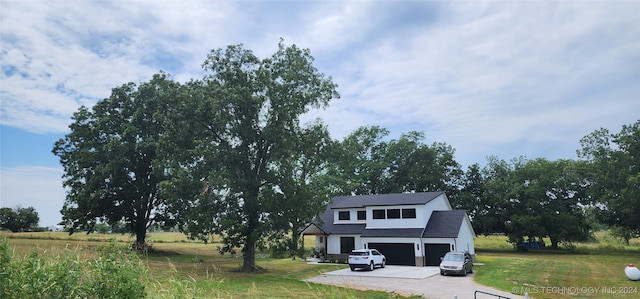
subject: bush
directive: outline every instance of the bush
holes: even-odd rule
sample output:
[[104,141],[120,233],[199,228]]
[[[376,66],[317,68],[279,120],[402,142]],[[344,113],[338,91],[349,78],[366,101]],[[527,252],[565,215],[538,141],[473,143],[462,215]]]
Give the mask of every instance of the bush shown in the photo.
[[123,247],[117,246],[115,240],[108,245],[100,246],[98,256],[92,260],[81,260],[78,251],[66,250],[56,257],[48,258],[36,250],[24,258],[16,258],[10,250],[5,238],[0,238],[0,298],[144,298],[146,294],[143,282],[147,272],[137,256]]

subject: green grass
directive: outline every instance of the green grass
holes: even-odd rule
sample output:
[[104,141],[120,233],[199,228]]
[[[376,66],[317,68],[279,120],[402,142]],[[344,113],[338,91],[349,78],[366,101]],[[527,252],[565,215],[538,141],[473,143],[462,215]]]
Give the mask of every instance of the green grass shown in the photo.
[[7,298],[115,298],[141,298],[146,294],[145,285],[146,269],[140,260],[139,256],[126,247],[113,242],[100,245],[96,250],[92,250],[91,255],[80,255],[81,250],[67,248],[49,251],[32,250],[27,254],[16,255],[14,249],[10,248],[5,238],[0,235],[0,298]]
[[477,273],[474,278],[476,282],[505,291],[521,295],[527,292],[534,298],[637,298],[640,294],[640,282],[629,281],[624,273],[624,269],[628,263],[640,264],[640,241],[636,239],[628,246],[606,237],[606,234],[601,233],[595,237],[600,241],[596,243],[578,243],[575,250],[531,250],[527,252],[517,252],[506,242],[506,238],[501,236],[481,237],[476,238],[477,261],[481,264],[475,267]]
[[[331,270],[344,268],[346,265],[309,265],[299,260],[270,258],[265,254],[258,254],[257,264],[266,270],[260,273],[245,273],[237,271],[242,263],[242,258],[218,254],[216,250],[217,243],[204,244],[192,241],[178,233],[153,233],[148,237],[154,251],[141,257],[147,271],[146,288],[150,298],[383,298],[402,297],[397,294],[375,291],[364,291],[332,286],[308,283],[303,280]],[[640,282],[629,281],[624,274],[624,267],[629,263],[640,264],[640,239],[633,239],[630,245],[625,245],[601,232],[596,235],[597,243],[577,243],[575,250],[531,250],[527,252],[516,252],[503,236],[479,237],[475,239],[478,262],[474,278],[478,283],[521,295],[527,290],[533,298],[635,298],[640,296]],[[67,234],[62,232],[45,232],[41,233],[0,233],[8,237],[8,241],[17,254],[27,254],[36,248],[52,257],[64,250],[79,250],[82,256],[91,257],[95,252],[97,247],[114,238],[121,243],[134,242],[130,235]],[[313,239],[309,238],[304,242],[308,247],[313,246]]]
[[[243,262],[241,258],[217,253],[216,248],[217,244],[207,244],[191,242],[181,235],[172,233],[155,233],[150,236],[150,241],[153,245],[153,251],[140,257],[147,271],[146,288],[149,298],[390,298],[403,297],[397,294],[379,291],[366,291],[319,284],[308,283],[303,280],[328,271],[345,268],[345,265],[326,264],[320,265],[310,265],[298,259],[273,259],[264,254],[258,254],[257,263],[264,271],[257,273],[246,273],[238,271]],[[121,243],[134,241],[128,235],[97,235],[75,234],[70,236],[61,232],[49,232],[47,233],[26,233],[20,234],[0,233],[8,237],[8,242],[16,256],[26,256],[34,250],[53,257],[66,250],[75,250],[81,257],[88,258],[94,256],[97,247],[115,238]]]
[[167,244],[161,243],[154,246],[157,251],[148,255],[145,259],[149,272],[154,273],[154,278],[157,282],[158,288],[154,290],[156,294],[161,294],[164,288],[177,285],[188,293],[187,297],[191,296],[197,298],[299,298],[389,298],[398,297],[397,295],[378,291],[364,291],[317,284],[305,283],[303,279],[319,275],[324,272],[344,268],[346,265],[310,265],[298,259],[272,259],[264,254],[257,258],[256,262],[264,271],[260,273],[245,273],[236,270],[241,267],[242,259],[227,255],[221,256],[215,252],[215,246],[200,244]]

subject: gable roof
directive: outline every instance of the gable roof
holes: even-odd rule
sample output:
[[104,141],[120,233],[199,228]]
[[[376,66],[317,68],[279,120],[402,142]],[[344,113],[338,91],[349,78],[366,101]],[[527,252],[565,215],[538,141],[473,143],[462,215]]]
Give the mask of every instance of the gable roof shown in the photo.
[[329,206],[330,209],[352,208],[360,208],[370,206],[406,205],[425,204],[445,193],[441,191],[436,192],[403,193],[387,194],[364,195],[352,196],[337,196],[333,198],[333,202]]
[[423,238],[453,238],[458,237],[466,212],[465,210],[451,210],[449,211],[433,211],[425,229],[422,235]]

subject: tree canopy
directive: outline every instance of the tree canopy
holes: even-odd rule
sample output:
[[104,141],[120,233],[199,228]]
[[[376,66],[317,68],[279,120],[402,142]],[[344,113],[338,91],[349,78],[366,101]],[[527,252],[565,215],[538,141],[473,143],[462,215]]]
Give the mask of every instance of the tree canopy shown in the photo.
[[550,238],[552,247],[557,248],[559,243],[587,240],[590,233],[590,226],[587,222],[583,207],[586,202],[585,193],[586,188],[580,175],[584,167],[584,163],[578,161],[566,160],[549,161],[542,158],[530,160],[521,157],[508,162],[490,156],[488,165],[481,171],[478,165],[470,166],[464,180],[459,208],[467,208],[477,234],[505,233],[513,244],[525,241],[539,241],[546,237]]
[[[243,248],[243,269],[248,271],[255,270],[255,250],[269,233],[277,229],[278,217],[286,214],[287,207],[309,204],[309,200],[316,198],[315,194],[296,195],[296,191],[305,191],[304,184],[310,183],[311,173],[307,173],[308,178],[295,176],[303,174],[308,164],[295,164],[291,161],[303,162],[301,154],[307,152],[307,156],[314,153],[305,150],[306,145],[319,143],[328,134],[318,131],[320,135],[300,128],[299,117],[313,107],[324,107],[334,98],[338,97],[335,84],[315,68],[309,50],[301,49],[294,45],[286,47],[281,40],[276,51],[270,58],[260,59],[241,45],[235,45],[211,51],[203,65],[209,73],[199,85],[196,93],[199,98],[191,122],[196,143],[190,153],[170,171],[177,176],[165,186],[170,192],[177,211],[182,211],[187,215],[193,215],[192,210],[206,211],[203,216],[189,217],[178,216],[187,232],[202,238],[213,232],[222,236],[224,246],[222,252],[231,251],[238,247]],[[197,194],[181,188],[181,184],[189,185],[191,190],[199,190]],[[291,179],[297,179],[301,185],[291,186]],[[316,211],[317,203],[309,206]],[[315,200],[326,201],[323,197],[319,197]]]
[[25,208],[19,207],[12,208],[4,207],[0,208],[0,228],[6,229],[12,232],[16,232],[25,231],[36,229],[39,223],[39,216],[37,212],[34,207],[29,207]]
[[172,106],[172,102],[180,98],[180,85],[168,79],[166,74],[156,74],[149,82],[139,84],[129,83],[113,89],[110,97],[99,102],[90,109],[83,106],[73,115],[73,122],[70,126],[71,132],[56,142],[52,152],[59,157],[65,172],[63,185],[69,189],[62,211],[63,223],[72,233],[78,230],[93,231],[98,220],[113,224],[122,220],[126,222],[130,232],[136,235],[136,246],[141,249],[146,248],[146,230],[154,222],[162,222],[165,218],[165,199],[161,196],[159,187],[164,175],[163,161],[159,155],[165,132],[162,114],[166,106]]
[[423,143],[425,133],[413,131],[402,134],[399,139],[384,140],[389,134],[389,130],[376,126],[358,128],[344,139],[340,144],[340,152],[336,167],[332,169],[332,175],[338,179],[334,181],[342,194],[360,195],[365,194],[378,194],[407,192],[447,191],[449,197],[454,199],[457,195],[457,185],[463,173],[454,158],[454,149],[445,143],[434,143],[430,146]]
[[590,171],[585,173],[584,178],[589,185],[588,194],[592,204],[597,208],[599,220],[604,223],[616,228],[617,234],[623,237],[628,242],[631,237],[640,235],[640,119],[633,124],[624,125],[619,133],[613,134],[606,129],[602,128],[591,133],[580,140],[582,149],[578,150],[578,155],[589,163]]

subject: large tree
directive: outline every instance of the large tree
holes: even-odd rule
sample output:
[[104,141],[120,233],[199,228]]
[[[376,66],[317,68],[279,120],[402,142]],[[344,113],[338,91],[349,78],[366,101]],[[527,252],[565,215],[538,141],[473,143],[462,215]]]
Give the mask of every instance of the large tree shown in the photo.
[[390,132],[386,129],[376,126],[358,128],[340,142],[341,153],[339,157],[339,165],[332,170],[331,175],[335,177],[344,194],[362,195],[367,194],[380,194],[406,192],[446,191],[449,196],[456,197],[458,192],[458,182],[462,174],[459,164],[454,160],[454,149],[444,143],[434,143],[430,146],[423,143],[424,133],[414,131],[402,134],[399,139],[384,140]]
[[506,228],[506,233],[512,242],[520,242],[524,240],[535,240],[549,237],[552,248],[558,248],[559,242],[585,241],[591,232],[581,205],[585,200],[584,185],[579,175],[580,171],[580,163],[572,160],[565,160],[549,161],[545,159],[539,158],[533,160],[521,161],[515,165],[511,180],[512,184],[507,199],[507,208],[508,222]]
[[461,200],[462,207],[468,209],[473,220],[474,229],[480,234],[505,233],[514,244],[524,241],[536,241],[546,237],[550,238],[552,247],[557,248],[559,243],[585,240],[589,236],[590,228],[583,207],[587,200],[585,192],[586,183],[583,177],[586,164],[580,161],[566,160],[549,161],[541,158],[530,160],[520,157],[507,162],[490,156],[487,165],[480,173],[477,164],[470,167],[463,185]]
[[465,209],[472,220],[475,232],[479,234],[486,233],[492,233],[484,228],[483,220],[486,220],[482,215],[487,213],[484,204],[484,189],[485,179],[481,171],[480,165],[476,163],[469,166],[462,179],[462,185],[459,198],[457,202],[453,204],[455,209]]
[[[463,184],[462,200],[461,201],[462,208],[469,210],[472,217],[473,225],[476,233],[488,235],[495,233],[506,233],[505,224],[509,217],[506,212],[508,193],[511,188],[511,178],[513,170],[512,164],[493,156],[487,158],[487,164],[480,173],[473,173],[478,171],[471,170],[467,172],[466,179]],[[470,184],[479,183],[472,180],[480,181],[481,186]]]
[[[271,196],[276,197],[269,201],[277,205],[270,209],[277,213],[274,218],[275,237],[277,241],[288,240],[286,245],[292,255],[298,253],[301,242],[301,234],[306,224],[310,223],[314,218],[322,212],[336,191],[327,180],[327,172],[331,164],[335,159],[335,143],[331,138],[327,129],[320,121],[316,121],[307,125],[294,140],[294,144],[283,158],[275,162],[275,172],[277,185],[272,190]],[[282,237],[290,234],[290,237]]]
[[370,127],[360,127],[343,139],[339,146],[340,150],[338,156],[337,165],[331,169],[331,175],[336,183],[342,194],[353,195],[380,194],[387,193],[385,180],[388,178],[387,169],[390,166],[384,161],[387,150],[387,144],[382,140],[389,134],[388,130],[378,126],[372,126]]
[[184,133],[194,136],[196,142],[182,161],[176,161],[168,172],[174,177],[165,187],[177,212],[198,217],[194,222],[193,217],[177,217],[182,228],[193,236],[205,238],[212,233],[220,234],[224,245],[220,251],[232,251],[237,247],[242,247],[244,271],[256,270],[255,260],[256,248],[275,228],[275,221],[285,208],[296,204],[291,201],[280,205],[279,200],[296,201],[303,206],[305,198],[297,196],[274,196],[281,182],[284,159],[292,159],[291,152],[301,149],[299,117],[313,107],[325,107],[332,98],[338,97],[337,86],[313,66],[313,59],[308,49],[301,49],[294,45],[286,47],[281,40],[276,51],[270,58],[260,59],[241,45],[234,45],[211,51],[203,65],[209,73],[193,92],[193,115],[189,121],[192,132]]
[[450,200],[457,198],[458,190],[458,182],[462,174],[459,164],[454,159],[454,149],[445,143],[434,143],[430,146],[422,142],[425,137],[423,132],[412,131],[402,134],[398,140],[392,140],[387,143],[386,152],[384,156],[384,162],[387,167],[387,193],[396,192],[414,192],[445,191]]
[[0,208],[0,228],[7,229],[13,232],[26,231],[34,229],[38,226],[39,222],[39,216],[35,208],[31,207],[23,208],[18,206],[12,209],[7,207]]
[[577,152],[579,156],[589,162],[591,175],[587,177],[589,185],[589,194],[592,204],[599,209],[599,217],[605,224],[616,227],[615,231],[626,239],[640,234],[640,119],[633,124],[624,125],[619,133],[613,134],[604,128],[594,131],[580,140],[582,149]]
[[71,233],[81,229],[91,233],[99,221],[114,224],[124,220],[130,232],[136,236],[136,249],[146,249],[146,231],[151,224],[165,220],[165,200],[160,194],[159,186],[165,174],[162,158],[159,154],[165,135],[164,111],[180,98],[181,88],[179,84],[172,81],[164,73],[153,76],[151,80],[138,85],[130,83],[114,88],[110,97],[99,102],[90,109],[83,106],[73,115],[73,122],[70,126],[71,132],[56,142],[52,152],[59,157],[65,172],[63,185],[69,189],[62,211],[63,223]]

